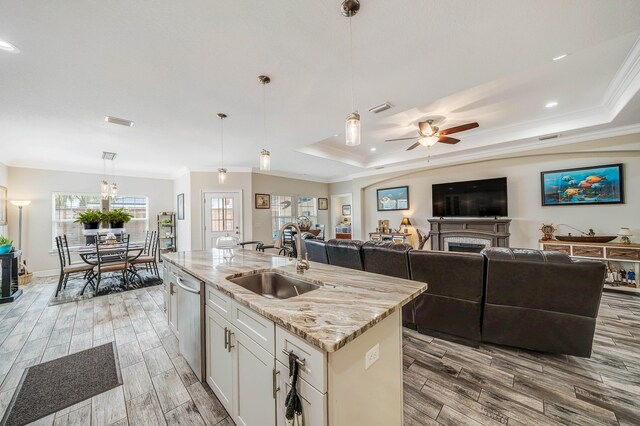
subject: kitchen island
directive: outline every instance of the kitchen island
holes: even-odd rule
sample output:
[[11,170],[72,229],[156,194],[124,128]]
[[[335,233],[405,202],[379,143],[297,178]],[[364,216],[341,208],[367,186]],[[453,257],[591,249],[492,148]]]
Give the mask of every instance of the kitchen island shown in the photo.
[[[246,250],[236,250],[233,259],[225,259],[221,250],[171,253],[163,255],[169,298],[173,293],[173,278],[197,279],[204,282],[201,309],[204,357],[203,377],[238,425],[284,425],[284,400],[288,391],[289,353],[298,356],[300,368],[298,389],[302,399],[305,425],[402,425],[402,342],[401,307],[426,290],[428,284],[311,262],[311,267],[303,274],[297,273],[294,259]],[[309,284],[310,291],[285,299],[257,293],[229,280],[258,275],[265,272],[277,274],[285,280],[301,280]]]

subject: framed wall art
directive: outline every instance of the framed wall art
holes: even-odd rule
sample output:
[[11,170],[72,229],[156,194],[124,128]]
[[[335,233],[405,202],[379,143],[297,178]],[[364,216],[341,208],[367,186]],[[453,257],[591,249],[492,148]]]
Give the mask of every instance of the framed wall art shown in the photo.
[[184,193],[182,193],[177,195],[177,219],[180,220],[184,220]]
[[409,209],[409,191],[408,186],[403,186],[399,187],[377,189],[377,211],[384,211],[405,210]]
[[270,194],[260,194],[256,193],[255,196],[255,208],[258,209],[270,209],[271,207],[270,203],[271,199]]
[[328,199],[326,198],[318,198],[318,210],[328,210]]
[[576,205],[619,204],[624,203],[624,187],[623,164],[608,165],[566,169],[541,172],[541,197],[543,206]]

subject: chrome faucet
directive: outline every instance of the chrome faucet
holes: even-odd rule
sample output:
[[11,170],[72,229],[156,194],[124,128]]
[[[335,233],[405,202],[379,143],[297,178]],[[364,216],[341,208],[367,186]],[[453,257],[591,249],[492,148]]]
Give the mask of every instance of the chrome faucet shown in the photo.
[[278,232],[275,243],[274,244],[274,248],[279,249],[283,248],[283,234],[285,229],[289,227],[293,227],[296,231],[296,250],[297,252],[296,269],[298,273],[303,274],[305,270],[309,270],[308,252],[303,260],[302,253],[302,239],[301,235],[302,233],[300,228],[297,224],[292,222],[288,222],[283,225]]

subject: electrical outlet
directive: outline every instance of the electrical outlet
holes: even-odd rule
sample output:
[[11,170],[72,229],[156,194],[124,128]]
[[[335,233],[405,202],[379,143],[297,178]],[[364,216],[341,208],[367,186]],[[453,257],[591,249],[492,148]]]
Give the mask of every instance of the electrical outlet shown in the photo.
[[367,351],[365,358],[365,370],[369,369],[369,367],[375,363],[379,358],[380,354],[379,348],[379,344],[374,345],[369,351]]

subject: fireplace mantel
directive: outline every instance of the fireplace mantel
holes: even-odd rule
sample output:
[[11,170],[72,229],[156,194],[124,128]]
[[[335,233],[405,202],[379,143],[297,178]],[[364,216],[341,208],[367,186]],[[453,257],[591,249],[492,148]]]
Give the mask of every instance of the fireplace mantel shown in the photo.
[[487,247],[509,247],[509,227],[511,220],[504,218],[500,219],[478,218],[435,219],[429,219],[430,226],[431,246],[432,250],[440,250],[444,251],[448,250],[448,242],[466,242],[478,244],[483,244]]

